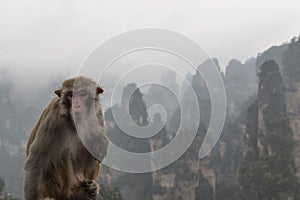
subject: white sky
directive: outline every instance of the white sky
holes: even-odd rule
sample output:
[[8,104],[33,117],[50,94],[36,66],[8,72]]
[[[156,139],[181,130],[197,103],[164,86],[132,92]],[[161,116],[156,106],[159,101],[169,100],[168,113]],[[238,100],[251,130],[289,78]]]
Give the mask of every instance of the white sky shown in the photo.
[[300,1],[286,0],[213,0],[197,1],[187,0],[183,1],[167,0],[130,0],[122,1],[106,0],[88,1],[70,0],[66,1],[58,0],[47,1],[31,0],[0,0],[0,68],[9,68],[16,77],[27,75],[29,79],[35,75],[42,80],[45,73],[50,75],[59,72],[75,73],[78,67],[91,50],[104,41],[119,33],[139,28],[150,27],[170,29],[186,35],[204,46],[210,55],[219,59],[222,68],[224,68],[230,59],[237,58],[243,61],[265,50],[273,45],[278,45],[289,40],[294,36],[300,35]]

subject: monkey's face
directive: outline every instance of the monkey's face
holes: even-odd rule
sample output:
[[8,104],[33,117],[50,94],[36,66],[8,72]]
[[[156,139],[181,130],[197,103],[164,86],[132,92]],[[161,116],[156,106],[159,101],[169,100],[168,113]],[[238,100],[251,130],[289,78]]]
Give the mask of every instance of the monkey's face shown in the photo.
[[77,77],[69,79],[65,81],[60,89],[55,90],[55,94],[60,98],[59,103],[60,107],[59,111],[61,115],[67,116],[71,116],[72,120],[79,120],[89,117],[89,112],[93,111],[91,109],[99,99],[99,94],[103,93],[103,89],[100,87],[92,80],[82,76]]
[[88,109],[88,107],[91,105],[88,105],[88,100],[91,98],[89,93],[88,91],[84,89],[80,89],[72,92],[69,92],[66,96],[71,105],[70,108],[70,115],[75,118],[77,119],[81,119],[82,117],[86,116]]

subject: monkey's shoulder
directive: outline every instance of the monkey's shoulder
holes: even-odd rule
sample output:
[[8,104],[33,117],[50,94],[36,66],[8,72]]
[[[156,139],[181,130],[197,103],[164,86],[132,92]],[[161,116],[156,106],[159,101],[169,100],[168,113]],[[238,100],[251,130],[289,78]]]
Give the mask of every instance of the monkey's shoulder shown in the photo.
[[63,114],[59,112],[61,104],[60,103],[60,99],[57,97],[55,97],[50,103],[43,113],[44,116],[41,117],[43,117],[45,122],[47,122],[52,126],[56,126],[65,127],[66,125],[68,126],[71,124],[65,122],[71,122],[70,117],[69,115],[63,115]]

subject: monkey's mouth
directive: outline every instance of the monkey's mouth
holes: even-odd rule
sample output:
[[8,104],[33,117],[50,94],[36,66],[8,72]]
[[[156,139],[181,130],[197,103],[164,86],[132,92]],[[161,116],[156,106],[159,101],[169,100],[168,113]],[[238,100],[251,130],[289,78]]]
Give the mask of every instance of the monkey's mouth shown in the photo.
[[84,117],[83,113],[79,112],[74,112],[76,113],[71,113],[72,118],[78,120],[82,119]]
[[85,111],[83,107],[81,106],[74,106],[76,105],[72,106],[70,110],[70,114],[74,116],[78,116],[82,115]]

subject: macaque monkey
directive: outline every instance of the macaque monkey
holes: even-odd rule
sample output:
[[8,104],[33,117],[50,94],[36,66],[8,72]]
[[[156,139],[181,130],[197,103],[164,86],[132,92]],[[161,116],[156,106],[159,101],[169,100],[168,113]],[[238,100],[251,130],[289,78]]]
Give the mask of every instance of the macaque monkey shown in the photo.
[[24,192],[25,200],[37,200],[49,198],[57,200],[95,200],[99,190],[99,186],[96,181],[100,172],[100,163],[105,156],[108,146],[108,140],[105,133],[102,110],[99,100],[99,96],[104,90],[90,79],[81,76],[64,81],[61,88],[55,91],[56,96],[44,111],[34,128],[27,143],[26,158],[24,168]]

